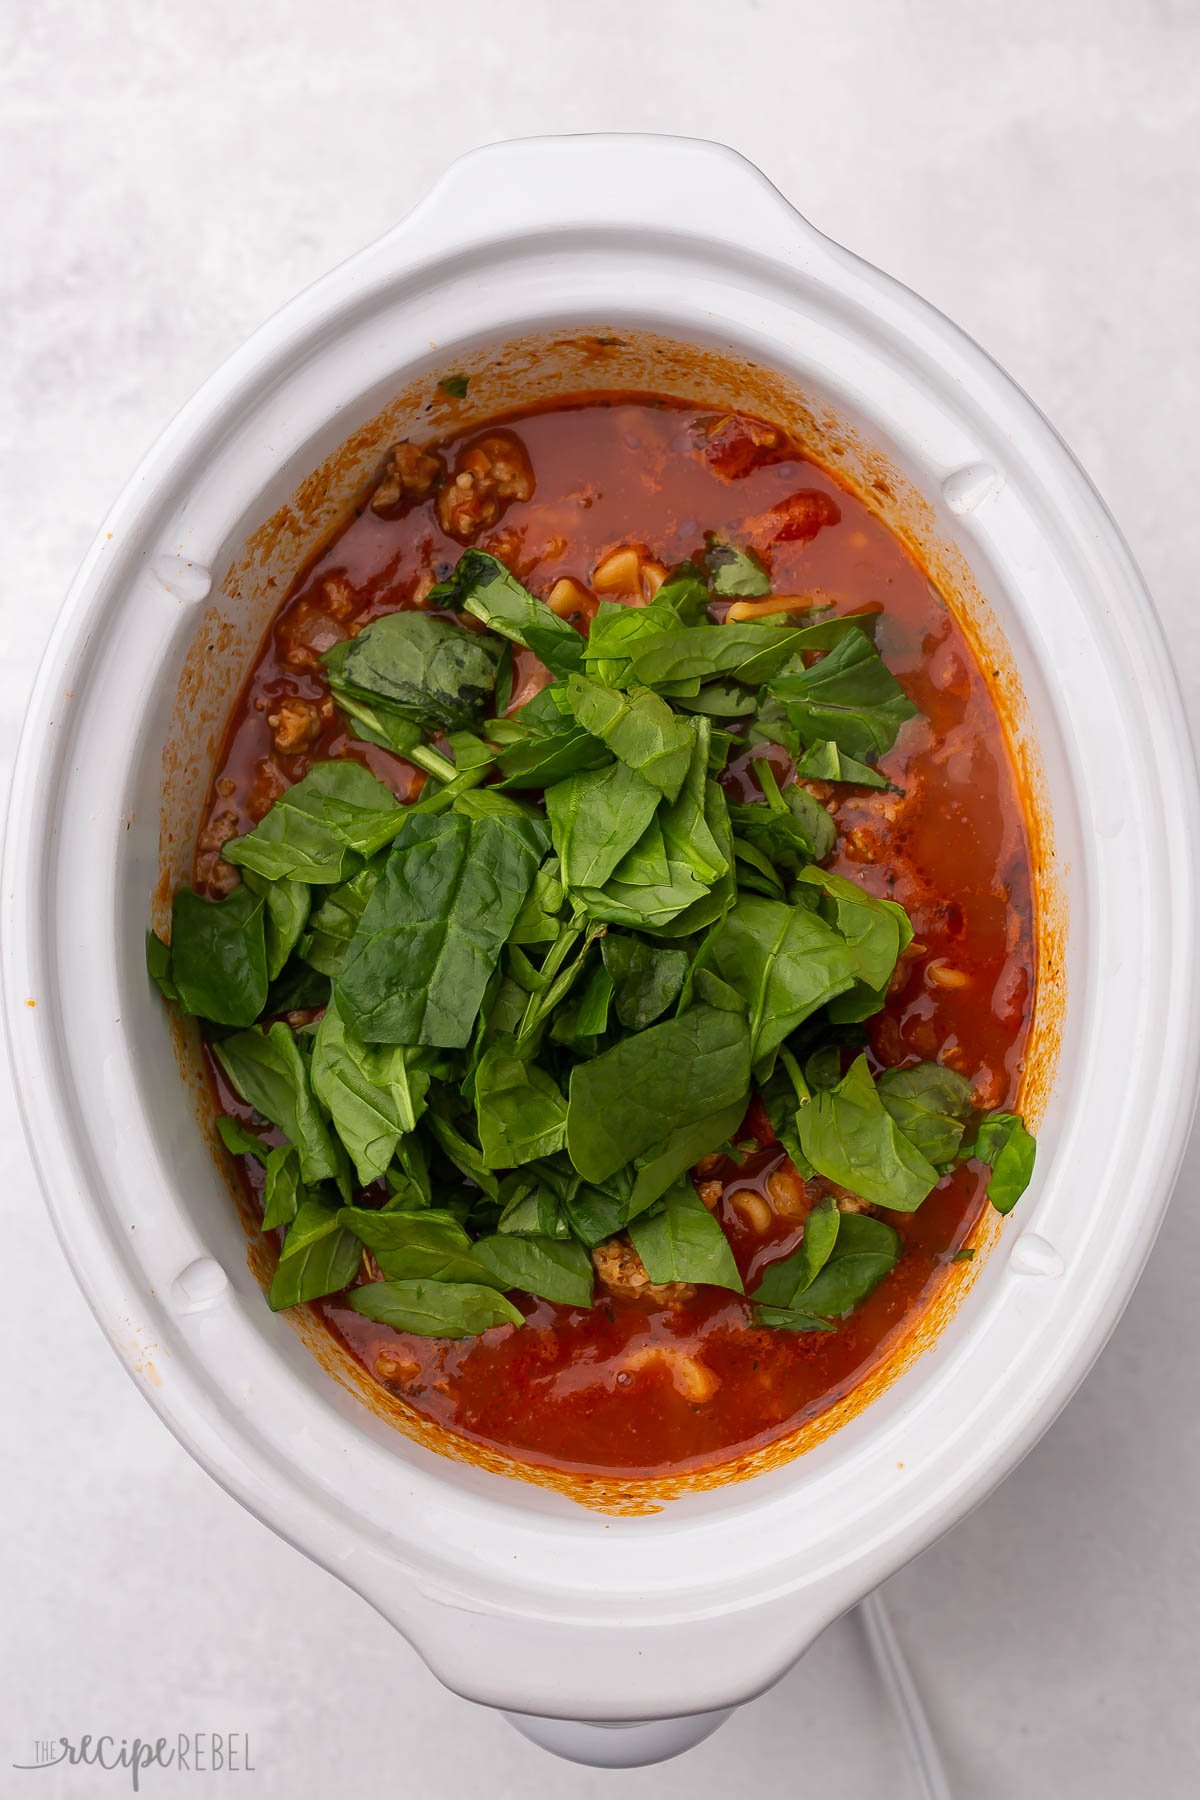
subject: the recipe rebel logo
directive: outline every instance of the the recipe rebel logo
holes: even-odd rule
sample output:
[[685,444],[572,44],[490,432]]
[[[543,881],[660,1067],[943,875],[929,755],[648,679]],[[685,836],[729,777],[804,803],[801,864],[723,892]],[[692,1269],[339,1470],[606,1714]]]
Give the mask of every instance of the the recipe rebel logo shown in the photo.
[[73,1739],[63,1736],[35,1740],[33,1760],[13,1762],[12,1768],[25,1772],[65,1766],[75,1766],[127,1774],[133,1793],[140,1792],[141,1776],[148,1770],[161,1769],[203,1774],[254,1773],[255,1766],[247,1733],[199,1732],[160,1736],[152,1740],[88,1733]]

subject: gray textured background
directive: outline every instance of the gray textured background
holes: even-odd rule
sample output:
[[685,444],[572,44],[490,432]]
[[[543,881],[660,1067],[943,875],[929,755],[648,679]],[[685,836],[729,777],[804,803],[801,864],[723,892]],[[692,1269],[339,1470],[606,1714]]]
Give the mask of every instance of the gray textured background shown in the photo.
[[[298,288],[392,224],[460,150],[493,138],[565,129],[656,129],[722,137],[754,158],[819,227],[923,292],[984,343],[1057,423],[1113,506],[1163,610],[1194,720],[1200,707],[1197,282],[1200,275],[1200,4],[1195,0],[1011,0],[1004,8],[911,0],[611,0],[583,8],[560,0],[260,1],[6,0],[0,12],[0,163],[6,171],[0,301],[4,657],[0,658],[0,756],[7,774],[29,679],[65,588],[108,503],[152,437],[227,351]],[[6,1086],[0,1093],[5,1479],[0,1490],[0,1793],[76,1796],[126,1792],[120,1775],[9,1772],[43,1732],[249,1730],[258,1770],[252,1777],[148,1776],[146,1791],[309,1797],[386,1791],[444,1800],[462,1793],[708,1800],[737,1787],[911,1800],[899,1739],[852,1619],[835,1626],[784,1683],[679,1764],[626,1776],[579,1771],[541,1756],[496,1717],[450,1698],[381,1619],[239,1510],[186,1458],[119,1371],[66,1272],[39,1201]],[[1194,1146],[1158,1248],[1114,1341],[1055,1429],[1001,1491],[888,1589],[959,1795],[976,1800],[1168,1800],[1197,1792],[1200,1438],[1195,1421],[1198,1148]]]

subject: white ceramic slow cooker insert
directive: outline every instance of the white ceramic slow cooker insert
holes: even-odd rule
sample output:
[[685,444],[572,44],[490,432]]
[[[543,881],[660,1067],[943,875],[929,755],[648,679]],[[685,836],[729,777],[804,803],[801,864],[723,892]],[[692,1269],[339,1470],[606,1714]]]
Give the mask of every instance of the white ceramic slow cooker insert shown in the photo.
[[[464,158],[403,224],[292,303],[216,373],[155,446],[108,518],[63,608],[29,709],[5,846],[7,1024],[30,1143],[67,1256],[101,1324],[167,1425],[218,1481],[274,1529],[361,1593],[402,1631],[444,1683],[475,1701],[549,1719],[606,1723],[719,1713],[773,1684],[826,1625],[978,1502],[1035,1442],[1089,1367],[1133,1288],[1167,1201],[1194,1107],[1197,1063],[1195,778],[1180,705],[1154,613],[1106,509],[1046,422],[994,364],[935,310],[815,232],[747,162],[717,145],[661,138],[601,137],[513,142]],[[976,595],[975,630],[1019,677],[1018,734],[1053,834],[1053,886],[1067,918],[1055,983],[1062,1038],[1040,1125],[1037,1176],[935,1343],[837,1432],[753,1479],[684,1493],[655,1513],[621,1517],[433,1451],[389,1426],[331,1374],[284,1317],[272,1316],[246,1261],[245,1238],[143,958],[143,936],[160,876],[182,879],[222,722],[287,577],[330,526],[441,373],[461,367],[534,392],[585,386],[569,345],[607,329],[670,382],[672,342],[701,345],[715,368],[779,371],[780,391],[844,444],[848,480],[875,454],[923,499],[923,529]],[[710,1727],[695,1717],[658,1746],[679,1749]]]

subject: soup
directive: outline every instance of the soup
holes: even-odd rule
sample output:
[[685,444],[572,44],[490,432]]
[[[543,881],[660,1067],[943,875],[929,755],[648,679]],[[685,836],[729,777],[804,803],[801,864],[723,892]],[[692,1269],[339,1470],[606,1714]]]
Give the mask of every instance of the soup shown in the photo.
[[195,850],[194,890],[177,895],[170,948],[151,938],[150,967],[169,996],[201,1019],[223,1137],[281,1249],[271,1304],[309,1304],[388,1393],[464,1439],[555,1470],[643,1477],[710,1468],[781,1438],[834,1404],[896,1347],[969,1244],[987,1200],[1007,1212],[1029,1179],[1034,1145],[1015,1113],[1035,993],[1034,898],[1026,821],[994,701],[950,608],[902,544],[777,425],[644,394],[587,394],[432,445],[396,445],[375,488],[287,595],[234,709]]

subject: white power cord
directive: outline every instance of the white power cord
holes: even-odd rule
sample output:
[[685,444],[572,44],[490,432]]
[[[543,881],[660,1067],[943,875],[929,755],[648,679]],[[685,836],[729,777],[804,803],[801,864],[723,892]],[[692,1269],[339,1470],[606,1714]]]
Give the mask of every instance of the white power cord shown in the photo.
[[859,1607],[868,1644],[882,1680],[898,1715],[923,1800],[953,1800],[938,1747],[926,1712],[884,1602],[881,1590],[876,1590],[861,1600]]

